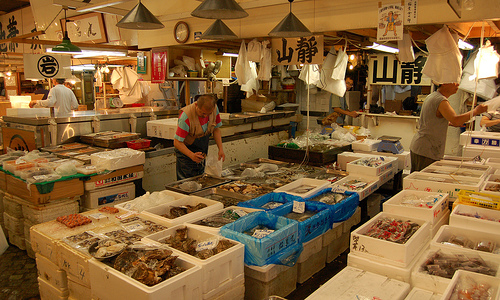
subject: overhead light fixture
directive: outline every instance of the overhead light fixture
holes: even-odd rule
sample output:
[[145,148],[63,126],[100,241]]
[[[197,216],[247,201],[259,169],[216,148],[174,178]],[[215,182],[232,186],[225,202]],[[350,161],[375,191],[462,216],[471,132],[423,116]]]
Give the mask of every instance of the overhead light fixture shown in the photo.
[[69,54],[76,54],[81,52],[80,48],[72,44],[68,36],[67,25],[67,17],[66,15],[68,7],[63,7],[65,14],[65,19],[64,17],[65,25],[64,36],[62,41],[63,42],[59,44],[52,48],[52,52],[64,53]]
[[91,64],[84,64],[82,65],[75,65],[70,67],[71,70],[74,71],[92,70],[95,70],[95,65]]
[[269,33],[269,36],[276,37],[290,38],[293,37],[300,37],[311,36],[312,32],[292,13],[292,2],[295,0],[288,0],[290,4],[290,11],[288,15]]
[[234,0],[204,0],[191,14],[192,16],[200,18],[213,19],[236,19],[248,17],[248,13]]
[[238,37],[222,20],[218,19],[201,35],[202,40],[203,39],[220,40],[225,40],[238,38]]
[[222,54],[222,56],[231,57],[237,57],[240,55],[237,53],[228,53],[226,52]]
[[372,43],[374,44],[372,46],[368,46],[365,48],[367,48],[384,52],[393,53],[399,53],[399,49],[376,43]]
[[165,27],[141,2],[141,0],[139,0],[139,3],[119,21],[115,26],[126,29],[147,30],[160,29]]
[[[74,55],[74,58],[84,58],[100,56],[113,56],[124,57],[127,55],[126,51],[108,50],[103,49],[99,50],[83,49],[82,48],[80,53]],[[55,52],[52,47],[47,47],[46,50],[47,53],[53,53]]]
[[459,39],[458,42],[458,47],[463,50],[473,50],[474,48],[474,46],[466,42],[461,39]]

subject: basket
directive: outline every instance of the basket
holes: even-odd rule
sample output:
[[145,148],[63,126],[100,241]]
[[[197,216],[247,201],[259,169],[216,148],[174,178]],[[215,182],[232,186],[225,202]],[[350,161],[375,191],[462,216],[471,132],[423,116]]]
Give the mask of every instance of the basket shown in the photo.
[[460,190],[458,194],[458,202],[464,204],[468,205],[481,207],[486,208],[500,210],[500,196],[488,193],[480,192],[475,192],[464,190]]
[[126,143],[128,148],[130,148],[136,150],[142,149],[150,147],[151,140],[145,139],[136,139],[138,140],[127,141]]

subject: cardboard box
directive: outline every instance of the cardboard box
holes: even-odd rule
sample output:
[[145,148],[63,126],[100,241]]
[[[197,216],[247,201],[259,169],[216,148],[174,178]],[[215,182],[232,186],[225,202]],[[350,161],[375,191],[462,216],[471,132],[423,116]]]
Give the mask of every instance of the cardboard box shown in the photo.
[[126,183],[96,190],[86,191],[84,196],[83,203],[84,208],[96,208],[101,205],[112,205],[117,202],[122,202],[134,199],[135,197],[135,183]]
[[144,175],[144,169],[143,165],[139,165],[131,167],[117,170],[116,170],[107,174],[93,176],[87,181],[85,181],[85,191],[94,190],[100,188],[107,187],[115,185],[132,181],[138,179],[142,178]]

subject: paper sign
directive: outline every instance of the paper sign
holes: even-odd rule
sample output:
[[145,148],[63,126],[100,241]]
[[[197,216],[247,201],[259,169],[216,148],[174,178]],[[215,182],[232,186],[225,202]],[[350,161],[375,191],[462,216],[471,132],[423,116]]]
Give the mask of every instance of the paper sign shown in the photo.
[[417,14],[418,0],[406,0],[405,5],[405,17],[404,24],[407,25],[413,24],[417,24]]
[[259,239],[264,237],[274,232],[274,230],[256,230],[252,236],[252,237],[259,238]]
[[377,41],[381,42],[382,41],[403,40],[403,25],[402,18],[404,18],[404,7],[400,5],[396,4],[391,4],[389,5],[383,5],[379,8],[378,13],[379,23],[377,33]]
[[375,54],[369,56],[368,73],[368,80],[369,84],[384,85],[423,85],[430,86],[431,82],[430,78],[423,74],[422,70],[426,62],[426,57],[421,55],[415,58],[415,61],[410,63],[402,63],[398,61],[395,55],[389,54]]
[[196,249],[197,252],[204,250],[210,250],[214,248],[218,245],[218,240],[219,239],[216,238],[212,239],[200,242],[197,244]]
[[293,212],[301,214],[305,212],[305,202],[297,201],[293,201]]
[[24,75],[26,79],[34,79],[57,78],[67,78],[71,77],[71,55],[55,55],[51,53],[44,54],[23,54],[24,68]]
[[151,82],[154,83],[163,83],[165,80],[166,75],[167,57],[167,53],[166,51],[158,52],[154,52],[153,50],[152,57],[151,67],[152,69]]
[[275,38],[271,40],[272,65],[288,65],[311,64],[322,64],[324,59],[323,54],[324,45],[323,44],[324,38],[321,34],[316,36],[313,36],[297,38],[280,38],[282,39]]

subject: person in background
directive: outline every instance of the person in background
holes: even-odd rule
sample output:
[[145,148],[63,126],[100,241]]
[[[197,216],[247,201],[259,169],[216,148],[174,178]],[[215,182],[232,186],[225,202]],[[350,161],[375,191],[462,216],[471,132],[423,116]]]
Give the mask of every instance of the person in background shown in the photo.
[[218,148],[218,159],[224,161],[225,157],[223,149],[220,128],[222,124],[218,109],[213,95],[202,95],[195,97],[196,102],[181,109],[181,112],[179,116],[177,129],[174,138],[174,143],[176,158],[176,163],[177,179],[179,180],[203,174],[205,169],[205,159],[208,152],[209,140],[211,134],[213,133],[214,139]]
[[[332,101],[332,107],[334,112],[323,119],[322,122],[323,125],[329,125],[335,122],[340,125],[344,125],[345,121],[345,116],[347,115],[355,118],[359,116],[358,112],[354,111],[349,111],[345,97],[339,97],[332,94],[330,98]],[[350,90],[353,87],[354,83],[353,77],[350,75],[346,75],[345,79],[346,87],[346,91]]]
[[29,105],[31,108],[37,105],[43,107],[53,107],[57,109],[55,116],[59,117],[63,117],[70,116],[72,110],[78,109],[78,102],[74,94],[71,90],[64,86],[65,79],[59,79],[52,79],[53,85],[54,85],[50,91],[46,100],[32,100]]
[[500,106],[496,111],[483,113],[482,120],[481,118],[480,125],[481,127],[485,126],[488,132],[500,132]]
[[35,88],[34,94],[42,94],[44,95],[42,99],[43,100],[47,99],[49,92],[49,90],[44,89],[42,84],[39,84],[39,83],[35,85],[36,90]]
[[65,85],[68,89],[72,90],[73,86],[73,84],[71,82],[67,81],[66,81],[64,83],[64,87]]
[[458,83],[446,83],[439,86],[437,90],[425,98],[420,115],[418,132],[414,136],[410,146],[411,171],[419,171],[423,169],[434,162],[442,159],[444,155],[448,125],[459,127],[467,121],[473,116],[481,114],[487,110],[487,106],[483,105],[479,105],[470,111],[460,115],[457,115],[447,99],[458,91]]

